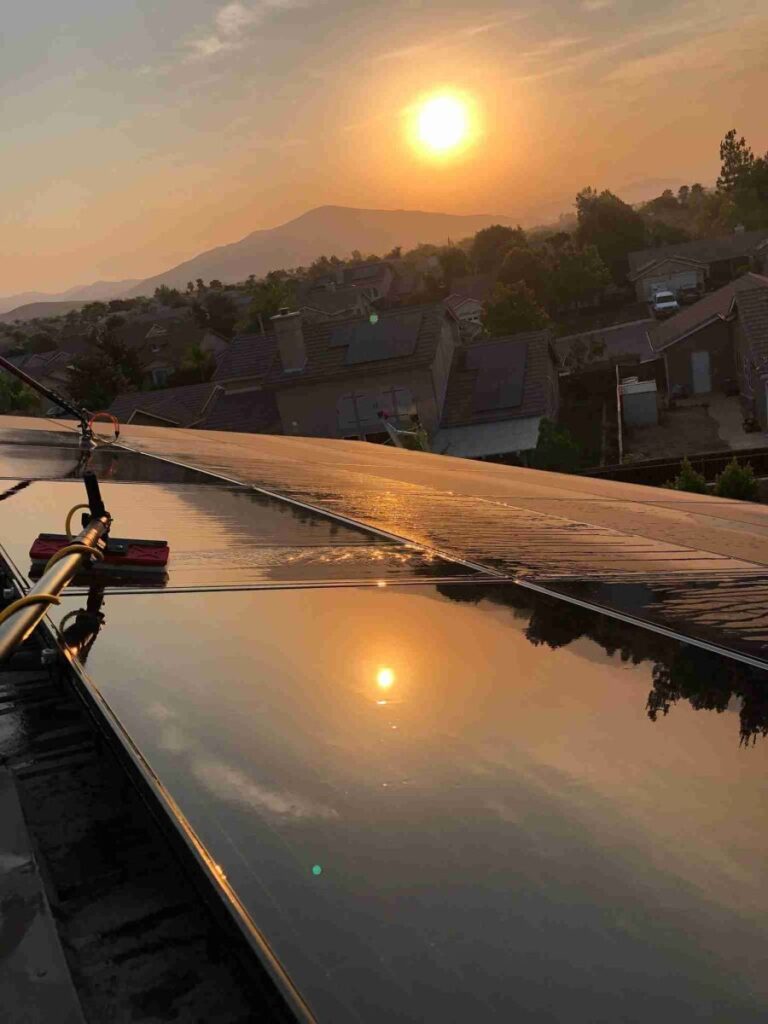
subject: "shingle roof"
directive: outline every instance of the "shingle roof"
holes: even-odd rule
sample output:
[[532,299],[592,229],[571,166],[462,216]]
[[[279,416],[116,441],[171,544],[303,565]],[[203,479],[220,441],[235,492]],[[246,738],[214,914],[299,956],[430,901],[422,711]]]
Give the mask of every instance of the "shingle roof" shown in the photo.
[[[551,352],[551,333],[547,330],[535,332],[527,332],[496,339],[480,338],[472,345],[455,350],[441,422],[441,427],[447,427],[525,417],[546,415],[548,404],[547,382],[553,372]],[[522,403],[513,409],[495,409],[478,412],[473,409],[473,398],[479,370],[468,367],[467,352],[478,345],[527,346],[527,357],[525,364]]]
[[213,398],[202,421],[194,425],[201,429],[255,433],[281,433],[280,417],[274,394],[271,390],[252,390],[230,393],[219,391]]
[[[304,324],[304,338],[307,354],[306,368],[300,373],[285,373],[279,359],[274,359],[266,379],[270,384],[280,387],[293,384],[300,385],[328,378],[359,375],[391,369],[396,360],[381,359],[355,364],[347,364],[347,347],[343,345],[330,345],[331,334],[346,325],[366,325],[365,317],[350,320],[314,324]],[[378,313],[378,325],[392,324],[399,333],[414,332],[412,354],[398,356],[396,362],[398,370],[432,363],[441,335],[442,326],[449,315],[441,303],[419,306],[399,307]]]
[[215,385],[211,382],[148,391],[132,392],[119,395],[113,402],[109,410],[122,422],[128,422],[132,414],[140,410],[182,426],[189,426],[202,415],[202,411],[212,394]]
[[632,252],[628,256],[630,273],[634,273],[642,267],[654,261],[674,255],[685,256],[706,263],[746,256],[754,250],[758,244],[768,238],[768,229],[760,229],[752,231],[736,232],[723,237],[685,242]]
[[276,356],[277,346],[275,335],[271,332],[265,335],[254,333],[238,335],[231,341],[227,350],[219,359],[213,380],[220,381],[248,378],[262,379],[266,376]]
[[715,318],[727,316],[735,296],[743,291],[768,288],[768,277],[752,273],[748,273],[707,295],[698,302],[681,310],[678,314],[665,322],[654,324],[649,330],[649,339],[654,350],[658,352],[668,347]]
[[604,347],[603,353],[596,361],[616,359],[630,355],[645,359],[654,358],[654,352],[648,339],[648,330],[655,322],[649,319],[645,319],[561,337],[554,341],[554,346],[564,366],[574,342],[583,341],[588,347],[592,342],[601,343]]
[[[752,350],[753,356],[762,361],[768,360],[768,279],[765,279],[767,287],[758,287],[740,292],[736,297],[736,304],[739,320]],[[763,362],[762,370],[768,369],[768,365]]]

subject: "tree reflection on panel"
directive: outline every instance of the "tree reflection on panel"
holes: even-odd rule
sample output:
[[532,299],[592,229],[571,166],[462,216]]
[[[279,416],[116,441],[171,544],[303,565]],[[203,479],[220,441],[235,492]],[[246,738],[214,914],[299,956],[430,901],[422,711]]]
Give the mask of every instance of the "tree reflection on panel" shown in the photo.
[[768,735],[768,677],[764,671],[645,629],[601,615],[563,601],[535,594],[513,585],[490,584],[485,586],[438,585],[439,592],[452,600],[478,603],[484,600],[510,607],[516,618],[528,618],[524,636],[534,645],[545,645],[553,649],[564,647],[583,637],[593,640],[610,656],[618,655],[622,661],[634,664],[651,661],[653,685],[647,701],[648,718],[655,722],[660,715],[667,715],[675,703],[684,699],[696,710],[725,711],[733,701],[739,701],[740,745],[747,746]]

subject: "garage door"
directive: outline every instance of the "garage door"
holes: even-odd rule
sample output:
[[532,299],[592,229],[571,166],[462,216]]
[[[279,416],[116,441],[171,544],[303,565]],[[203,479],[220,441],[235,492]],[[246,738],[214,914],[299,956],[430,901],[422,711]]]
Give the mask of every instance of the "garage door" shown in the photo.
[[658,290],[668,290],[675,292],[685,287],[695,287],[698,283],[698,273],[694,270],[692,271],[683,271],[668,275],[662,278],[652,279],[646,282],[646,296],[649,301]]

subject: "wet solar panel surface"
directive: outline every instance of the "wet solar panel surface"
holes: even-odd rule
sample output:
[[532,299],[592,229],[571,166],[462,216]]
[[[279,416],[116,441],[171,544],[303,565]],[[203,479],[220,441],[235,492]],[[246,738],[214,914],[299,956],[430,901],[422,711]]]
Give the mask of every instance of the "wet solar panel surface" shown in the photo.
[[768,920],[764,875],[767,853],[768,747],[762,738],[768,717],[763,677],[715,656],[527,593],[511,584],[426,586],[215,594],[108,595],[103,610],[106,621],[86,660],[86,670],[162,783],[166,786],[321,1022],[532,1021],[762,1021],[768,1002],[764,957]]
[[[113,536],[168,540],[171,552],[166,575],[121,573],[120,586],[217,587],[327,581],[368,580],[372,582],[480,575],[474,571],[408,544],[400,543],[248,488],[218,485],[208,477],[205,486],[186,484],[123,483],[101,477],[101,491],[106,504],[115,521]],[[85,498],[81,481],[36,480],[16,491],[9,481],[6,500],[0,502],[0,539],[8,556],[22,575],[29,576],[29,548],[39,532],[63,532],[65,512]],[[119,585],[115,571],[104,572],[94,572],[108,585]],[[171,477],[180,470],[169,467]],[[167,467],[154,463],[158,472]]]
[[[713,614],[714,586],[753,583],[754,629],[759,630],[760,568],[738,556],[566,519],[547,510],[542,487],[514,503],[504,489],[467,492],[474,468],[456,470],[453,494],[429,457],[354,449],[338,466],[323,445],[271,439],[145,431],[141,443],[239,480],[268,487],[412,539],[410,545],[223,480],[192,483],[105,480],[103,489],[119,534],[168,538],[174,560],[164,592],[91,591],[105,619],[94,640],[78,654],[75,613],[88,599],[75,593],[53,612],[95,692],[102,696],[164,790],[169,793],[322,1024],[487,1020],[492,1021],[763,1021],[768,1003],[763,951],[768,933],[768,899],[765,895],[768,695],[764,671],[497,579],[491,573],[545,581],[578,598],[630,610],[678,601],[681,628]],[[83,495],[77,480],[35,480],[0,502],[0,540],[21,567],[33,533],[59,529],[66,509]],[[487,577],[419,546],[418,540],[484,563]],[[753,544],[765,525],[761,509],[739,510]],[[672,524],[689,515],[685,501],[659,506]],[[199,592],[213,582],[243,591]],[[289,556],[307,559],[293,576]]]

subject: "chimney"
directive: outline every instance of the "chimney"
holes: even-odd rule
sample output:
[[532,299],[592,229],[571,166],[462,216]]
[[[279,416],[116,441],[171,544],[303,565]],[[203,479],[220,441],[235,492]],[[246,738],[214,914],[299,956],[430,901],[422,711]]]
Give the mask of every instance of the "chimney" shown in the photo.
[[299,372],[303,370],[306,364],[307,358],[303,332],[302,316],[300,311],[291,312],[285,307],[280,309],[277,315],[271,317],[277,339],[279,353],[284,372]]

